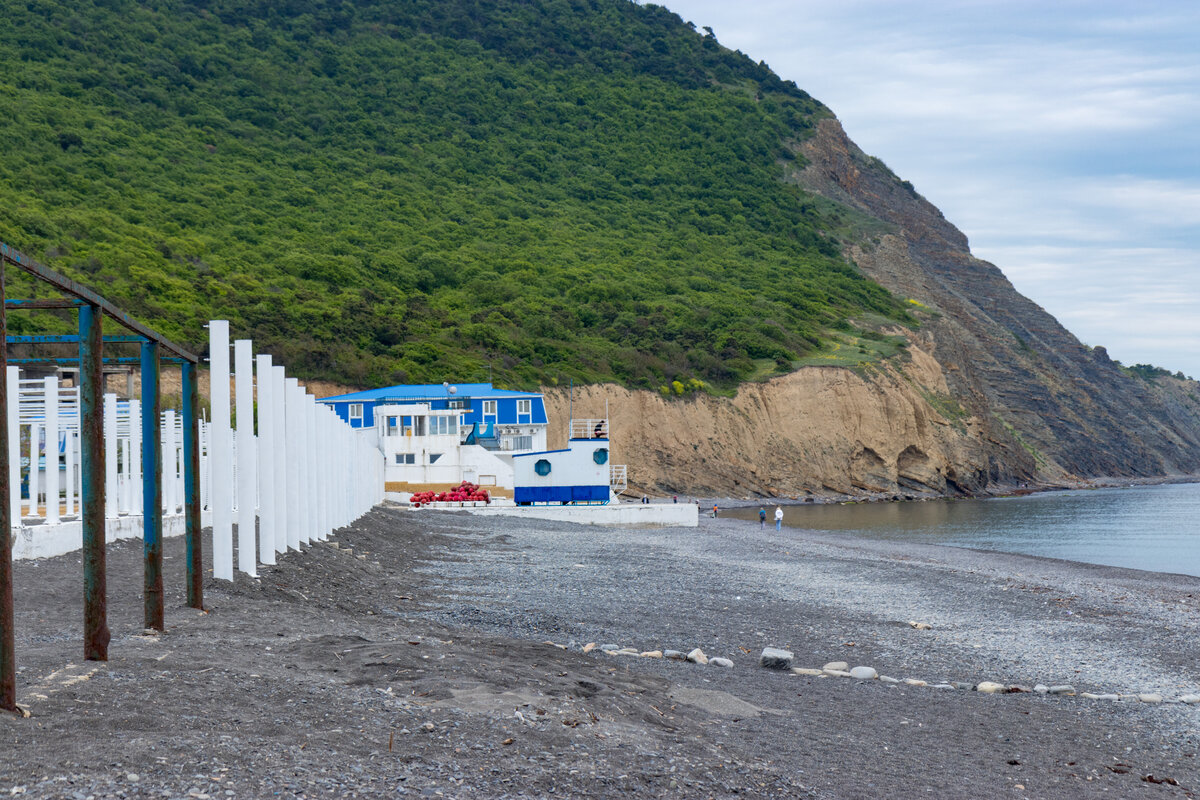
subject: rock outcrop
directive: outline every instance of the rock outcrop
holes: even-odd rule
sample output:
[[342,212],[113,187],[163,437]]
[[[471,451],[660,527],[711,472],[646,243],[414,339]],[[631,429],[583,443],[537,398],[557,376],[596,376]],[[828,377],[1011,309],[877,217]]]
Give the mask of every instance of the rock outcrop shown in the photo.
[[[849,246],[847,254],[866,274],[899,296],[919,302],[921,327],[901,332],[909,338],[908,356],[866,368],[809,367],[764,383],[743,385],[734,398],[665,399],[655,394],[597,385],[576,390],[575,411],[580,417],[601,414],[606,399],[611,409],[615,459],[631,464],[631,483],[640,489],[677,493],[749,496],[976,494],[1027,484],[1065,485],[1097,477],[1147,478],[1200,473],[1200,383],[1164,377],[1151,384],[1122,370],[1101,347],[1088,348],[1035,303],[1019,294],[996,266],[972,257],[966,238],[908,184],[856,147],[832,118],[797,149],[803,166],[790,176],[808,190],[834,200],[870,221],[875,234]],[[569,398],[563,390],[548,390],[552,443],[564,440]]]

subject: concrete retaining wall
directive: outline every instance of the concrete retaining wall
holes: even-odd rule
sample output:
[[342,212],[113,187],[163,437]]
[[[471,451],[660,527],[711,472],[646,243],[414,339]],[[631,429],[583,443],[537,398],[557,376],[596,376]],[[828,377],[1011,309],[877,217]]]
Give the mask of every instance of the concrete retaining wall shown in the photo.
[[551,520],[581,524],[639,527],[698,527],[698,506],[689,503],[669,504],[629,504],[565,506],[529,506],[487,507],[463,510],[480,515],[502,515]]

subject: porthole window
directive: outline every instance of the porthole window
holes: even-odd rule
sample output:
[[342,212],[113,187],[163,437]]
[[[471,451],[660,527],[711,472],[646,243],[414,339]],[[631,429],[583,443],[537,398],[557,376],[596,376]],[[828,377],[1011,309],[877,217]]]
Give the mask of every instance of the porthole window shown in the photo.
[[539,459],[534,466],[534,471],[541,476],[547,476],[551,471],[551,465],[549,461],[545,459]]
[[593,460],[598,466],[607,463],[609,455],[607,448],[598,448],[593,453]]

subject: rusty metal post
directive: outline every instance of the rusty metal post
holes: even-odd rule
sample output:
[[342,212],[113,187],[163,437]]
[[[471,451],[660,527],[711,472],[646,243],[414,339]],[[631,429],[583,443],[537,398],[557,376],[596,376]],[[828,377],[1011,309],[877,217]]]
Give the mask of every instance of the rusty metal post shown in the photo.
[[98,305],[86,304],[79,308],[80,359],[81,496],[84,579],[84,657],[88,660],[106,661],[110,634],[107,624],[105,500],[105,460],[103,442],[102,311]]
[[187,602],[189,607],[203,609],[203,569],[201,525],[201,505],[199,481],[199,402],[197,364],[185,361],[182,366],[183,430],[185,501],[185,514],[187,586]]
[[162,541],[162,451],[159,424],[161,413],[159,344],[153,341],[144,341],[141,345],[141,402],[143,503],[144,627],[150,629],[164,631],[164,607],[162,565],[163,561]]
[[6,298],[5,269],[4,263],[0,259],[0,479],[5,487],[0,494],[0,710],[16,711],[14,606],[13,599],[12,540],[10,493],[16,488],[10,485],[8,429],[7,418],[7,332],[4,302]]

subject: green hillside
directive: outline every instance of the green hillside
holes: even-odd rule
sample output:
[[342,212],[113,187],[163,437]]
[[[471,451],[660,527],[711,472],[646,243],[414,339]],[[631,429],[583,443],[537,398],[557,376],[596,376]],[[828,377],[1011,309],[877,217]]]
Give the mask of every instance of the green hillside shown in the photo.
[[[801,90],[662,8],[617,0],[415,0],[351,3],[316,0],[29,1],[0,3],[0,240],[73,275],[178,340],[203,348],[205,320],[223,317],[301,373],[361,384],[479,379],[522,385],[576,378],[650,387],[696,379],[724,388],[768,368],[786,369],[854,317],[906,319],[898,302],[841,258],[829,209],[781,179],[793,145],[828,111]],[[53,329],[64,321],[14,317],[15,330]]]

